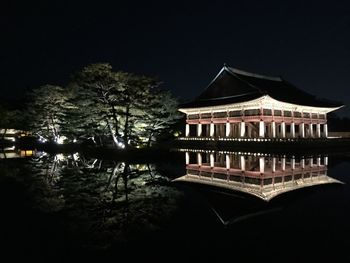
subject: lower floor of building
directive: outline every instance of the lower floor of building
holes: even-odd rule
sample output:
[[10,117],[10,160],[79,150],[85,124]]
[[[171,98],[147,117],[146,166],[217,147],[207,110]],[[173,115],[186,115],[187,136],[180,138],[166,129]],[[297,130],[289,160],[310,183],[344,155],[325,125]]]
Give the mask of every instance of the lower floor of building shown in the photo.
[[193,124],[187,123],[185,133],[186,137],[212,137],[245,138],[315,138],[328,137],[328,130],[327,123],[298,123],[300,124],[281,122],[280,123],[274,122],[266,122],[262,121],[258,122],[243,122],[231,123],[214,123],[200,124],[202,123]]

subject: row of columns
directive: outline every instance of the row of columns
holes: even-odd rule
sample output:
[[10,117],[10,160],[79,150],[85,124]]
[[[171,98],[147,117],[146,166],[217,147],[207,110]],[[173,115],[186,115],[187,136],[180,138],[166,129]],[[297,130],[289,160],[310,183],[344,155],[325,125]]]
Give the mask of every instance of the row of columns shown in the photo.
[[[246,170],[246,160],[244,155],[239,155],[239,165],[241,170],[244,171]],[[265,173],[265,157],[259,157],[259,169],[260,173]],[[321,164],[321,157],[316,157],[316,163],[314,164],[314,158],[309,158],[309,166],[312,167],[315,165],[319,167]],[[228,153],[225,156],[225,162],[224,166],[225,166],[227,170],[231,169],[231,157]],[[215,158],[214,153],[210,153],[209,158],[209,164],[211,168],[215,168]],[[277,157],[271,157],[272,167],[272,172],[276,172],[277,161]],[[280,167],[282,171],[286,171],[286,158],[282,156],[281,160]],[[295,171],[295,164],[296,166],[295,158],[291,157],[290,160],[290,169]],[[197,152],[197,163],[200,167],[202,164],[202,154]],[[185,152],[186,165],[190,164],[190,156],[189,152]],[[305,169],[305,159],[301,159],[299,163],[301,169]],[[323,165],[328,166],[328,158],[326,155],[323,160]]]
[[[308,124],[308,137],[314,137],[320,138],[321,137],[328,137],[328,130],[327,123],[323,124],[323,134],[321,134],[321,124],[317,123],[318,124]],[[239,137],[251,137],[252,130],[252,126],[248,126],[248,134],[246,134],[246,123],[243,121],[239,123],[239,134],[238,132]],[[260,121],[258,131],[258,137],[262,138],[266,137],[265,130],[266,124],[264,121]],[[277,127],[275,122],[270,122],[270,137],[275,138],[277,137]],[[281,121],[280,126],[280,138],[286,138],[286,123]],[[304,122],[299,125],[299,137],[304,138],[306,137],[305,128],[306,128]],[[225,125],[225,136],[230,138],[231,130],[231,123],[227,122]],[[294,138],[296,137],[295,128],[295,123],[292,122],[290,125],[290,137]],[[215,130],[214,123],[209,123],[209,136],[214,137]],[[197,135],[198,137],[202,136],[202,124],[197,124]],[[190,133],[190,124],[186,124],[186,128],[185,132],[187,138]],[[315,136],[314,136],[313,131],[313,125],[316,125],[316,132]]]

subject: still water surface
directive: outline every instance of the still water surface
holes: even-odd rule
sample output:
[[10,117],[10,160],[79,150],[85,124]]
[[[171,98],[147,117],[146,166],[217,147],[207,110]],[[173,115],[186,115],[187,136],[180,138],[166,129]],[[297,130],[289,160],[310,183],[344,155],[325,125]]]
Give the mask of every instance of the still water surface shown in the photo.
[[1,228],[2,250],[9,253],[14,257],[21,256],[40,258],[101,257],[115,257],[123,256],[155,259],[192,259],[206,261],[214,261],[227,258],[248,260],[252,259],[273,261],[284,260],[326,259],[348,261],[350,257],[349,247],[350,219],[350,154],[344,154],[285,156],[250,153],[204,151],[197,149],[179,151],[166,161],[151,163],[137,163],[114,160],[89,158],[79,153],[51,155],[43,152],[4,152],[0,161]]

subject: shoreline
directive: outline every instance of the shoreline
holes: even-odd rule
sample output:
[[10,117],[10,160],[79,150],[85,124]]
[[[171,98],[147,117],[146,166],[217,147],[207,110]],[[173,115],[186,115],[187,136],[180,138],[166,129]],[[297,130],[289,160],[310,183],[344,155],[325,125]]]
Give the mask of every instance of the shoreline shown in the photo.
[[291,140],[287,139],[282,141],[278,140],[255,141],[253,140],[248,141],[240,140],[193,140],[190,138],[187,140],[175,140],[166,142],[150,148],[140,148],[120,149],[110,146],[94,146],[74,143],[66,144],[62,144],[31,142],[19,141],[11,143],[6,142],[5,144],[0,142],[0,146],[3,150],[7,147],[13,147],[18,150],[29,150],[44,151],[50,153],[68,153],[81,152],[93,157],[101,157],[111,159],[117,158],[123,160],[128,160],[133,159],[151,161],[155,159],[163,159],[168,160],[169,156],[175,154],[180,151],[189,150],[208,150],[236,152],[242,152],[276,154],[326,154],[350,152],[350,138],[323,139],[299,139]]

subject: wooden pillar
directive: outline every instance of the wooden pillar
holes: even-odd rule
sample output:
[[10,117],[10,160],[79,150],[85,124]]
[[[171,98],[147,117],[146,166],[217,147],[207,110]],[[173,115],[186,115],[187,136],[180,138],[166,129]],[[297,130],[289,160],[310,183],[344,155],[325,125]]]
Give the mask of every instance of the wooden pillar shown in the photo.
[[296,123],[292,122],[290,127],[291,135],[292,138],[295,138],[295,124]]
[[285,162],[286,164],[285,160],[286,162],[285,157],[282,157],[281,160],[281,170],[284,171],[285,171]]
[[313,125],[311,122],[309,125],[309,137],[312,138],[313,136]]
[[328,164],[328,157],[326,155],[324,158],[324,165],[327,166]]
[[294,170],[295,170],[295,159],[293,156],[291,159],[291,169]]
[[214,123],[210,123],[210,137],[214,137],[215,128],[214,127]]
[[285,123],[284,120],[281,124],[281,137],[284,138],[286,137],[286,130]]
[[265,170],[265,157],[259,157],[259,168],[260,174],[263,174]]
[[197,153],[197,163],[200,167],[202,164],[202,157],[201,153]]
[[197,124],[197,135],[199,138],[202,134],[202,124]]
[[190,128],[189,124],[186,124],[185,135],[187,137],[188,137],[190,132]]
[[240,124],[240,137],[244,137],[245,135],[245,123],[243,120]]
[[321,137],[321,126],[318,122],[316,125],[316,137],[319,138]]
[[313,158],[311,158],[313,157],[309,158],[310,167],[313,167]]
[[323,127],[323,135],[326,139],[328,136],[328,127],[326,122]]
[[299,134],[301,138],[305,138],[305,124],[303,123],[302,122],[299,126]]
[[212,153],[210,153],[210,167],[213,168],[214,166],[214,154]]
[[259,124],[259,137],[264,138],[265,136],[265,125],[264,121],[260,121]]
[[272,138],[276,138],[276,125],[275,121],[272,121],[271,126],[271,128]]
[[226,161],[225,159],[226,165],[226,169],[229,170],[230,168],[230,157],[227,153],[226,156]]
[[226,137],[229,137],[231,132],[231,125],[228,121],[226,124]]
[[190,161],[190,157],[189,152],[186,152],[185,155],[185,159],[186,165],[188,165]]
[[240,157],[240,163],[241,171],[245,171],[245,158],[242,154]]
[[319,157],[317,157],[317,166],[320,167],[321,165],[321,158]]

